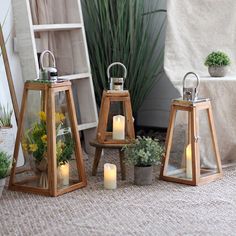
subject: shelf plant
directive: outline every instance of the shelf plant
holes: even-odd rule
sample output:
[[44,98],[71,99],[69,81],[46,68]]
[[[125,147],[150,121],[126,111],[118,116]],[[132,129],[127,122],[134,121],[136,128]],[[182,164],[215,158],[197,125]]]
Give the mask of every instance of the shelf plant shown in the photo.
[[134,182],[139,185],[143,185],[150,184],[152,183],[152,179],[153,165],[158,163],[160,162],[163,155],[164,151],[163,145],[160,143],[158,139],[153,139],[149,137],[141,137],[139,136],[129,144],[125,145],[123,149],[125,154],[125,161],[129,164],[134,165]]
[[208,70],[210,75],[213,77],[223,77],[226,75],[227,71],[227,65],[228,67],[231,63],[231,61],[229,57],[226,53],[219,51],[213,51],[213,52],[209,54],[205,60],[205,66],[208,66]]
[[[112,62],[119,61],[123,63],[127,68],[128,74],[125,84],[125,88],[129,90],[131,95],[133,112],[135,116],[145,97],[147,95],[156,79],[156,76],[162,71],[164,48],[160,46],[161,38],[161,33],[164,28],[166,10],[160,9],[149,11],[149,9],[154,9],[159,6],[159,0],[154,7],[152,1],[139,0],[141,1],[133,0],[128,1],[126,0],[102,0],[94,0],[92,1],[83,1],[84,16],[85,22],[88,46],[96,96],[98,104],[100,104],[102,92],[104,88],[108,88],[108,80],[106,76],[106,69]],[[122,76],[122,72],[115,68],[110,72],[116,75]],[[155,22],[153,17],[158,16]],[[164,13],[164,15],[159,15],[159,13]]]

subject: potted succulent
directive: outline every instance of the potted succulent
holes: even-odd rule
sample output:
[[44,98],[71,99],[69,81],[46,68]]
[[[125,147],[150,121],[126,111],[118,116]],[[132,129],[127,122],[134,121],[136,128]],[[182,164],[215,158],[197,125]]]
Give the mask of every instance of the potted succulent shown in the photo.
[[5,183],[5,178],[7,175],[10,167],[11,161],[11,156],[9,155],[5,152],[4,151],[0,151],[0,195],[1,197],[2,193]]
[[164,149],[162,144],[160,144],[159,140],[150,138],[151,137],[141,137],[139,136],[129,144],[125,145],[123,149],[125,154],[125,161],[129,164],[135,165],[134,166],[134,183],[138,185],[148,185],[152,183],[152,181],[153,165],[159,163],[161,159],[164,152]]
[[213,77],[223,77],[227,74],[228,66],[231,62],[229,57],[226,53],[219,51],[215,52],[213,52],[208,55],[205,61],[205,66],[208,66],[208,70],[210,75]]
[[14,132],[11,120],[13,112],[13,110],[8,107],[9,106],[5,107],[1,105],[0,106],[0,150],[7,152],[7,153],[12,155],[13,153],[13,148],[11,147],[14,147],[15,139]]

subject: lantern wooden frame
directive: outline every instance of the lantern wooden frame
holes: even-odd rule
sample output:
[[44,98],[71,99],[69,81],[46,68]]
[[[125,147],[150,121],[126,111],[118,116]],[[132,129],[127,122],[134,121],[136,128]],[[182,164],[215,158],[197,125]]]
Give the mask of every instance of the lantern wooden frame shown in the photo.
[[[9,184],[9,189],[19,191],[35,193],[50,196],[57,196],[86,186],[87,184],[84,165],[83,160],[83,156],[77,126],[76,112],[75,109],[70,81],[66,81],[57,83],[46,83],[34,82],[30,81],[25,83],[23,96],[21,105],[21,109],[19,119],[19,123],[13,159],[13,165],[11,170],[11,174]],[[20,145],[23,133],[23,127],[25,116],[27,99],[29,90],[35,90],[43,92],[43,99],[42,103],[43,105],[43,109],[47,115],[47,139],[48,169],[48,188],[44,189],[39,187],[29,186],[23,185],[26,183],[32,181],[32,177],[28,177],[25,180],[16,182],[15,178],[16,176],[18,167],[16,167]],[[79,181],[68,186],[60,189],[57,188],[57,174],[56,151],[56,141],[55,118],[55,93],[63,91],[65,92],[68,109],[69,118],[71,126],[72,137],[74,138],[75,146],[75,152],[76,166],[78,173]]]
[[[106,144],[125,144],[130,142],[130,140],[135,138],[134,126],[133,121],[131,102],[129,91],[126,90],[122,91],[117,91],[110,90],[106,91],[103,91],[101,106],[99,116],[99,121],[97,131],[97,140],[99,143]],[[110,108],[110,103],[114,101],[117,102],[123,102],[123,107],[125,119],[125,139],[123,140],[113,140],[112,137],[112,132],[107,132],[108,117]]]
[[[211,182],[223,176],[219,150],[217,142],[216,132],[214,122],[212,111],[211,103],[208,98],[208,100],[197,102],[185,101],[181,101],[173,100],[171,107],[169,125],[167,133],[166,144],[166,152],[165,156],[162,161],[162,163],[160,175],[160,179],[168,181],[173,182],[191,185],[199,185]],[[174,125],[177,111],[184,111],[188,112],[188,130],[193,132],[188,132],[188,140],[191,141],[192,157],[192,179],[185,179],[167,175],[167,168],[169,160],[172,143],[174,129]],[[206,110],[209,122],[210,129],[216,161],[218,172],[207,176],[201,177],[200,175],[201,171],[200,164],[200,157],[198,137],[198,131],[199,125],[197,115],[199,110]]]

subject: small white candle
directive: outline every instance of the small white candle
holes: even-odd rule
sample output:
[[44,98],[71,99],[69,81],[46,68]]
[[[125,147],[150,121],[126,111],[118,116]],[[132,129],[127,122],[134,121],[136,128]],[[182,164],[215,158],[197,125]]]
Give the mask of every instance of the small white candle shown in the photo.
[[107,189],[116,189],[117,185],[117,170],[116,165],[108,163],[107,163],[105,164],[104,165],[104,188]]
[[118,116],[113,116],[113,127],[112,138],[115,140],[124,140],[125,138],[125,117],[121,115],[116,115]]
[[190,179],[192,179],[192,157],[191,144],[188,144],[185,151],[186,157],[186,177]]
[[57,168],[59,168],[58,172],[59,170],[60,181],[61,179],[61,184],[65,186],[69,185],[69,163],[68,163],[61,165]]

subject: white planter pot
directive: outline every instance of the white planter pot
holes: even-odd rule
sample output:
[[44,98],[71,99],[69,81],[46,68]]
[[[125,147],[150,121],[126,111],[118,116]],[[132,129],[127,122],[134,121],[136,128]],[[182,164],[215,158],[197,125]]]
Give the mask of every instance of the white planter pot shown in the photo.
[[11,156],[12,157],[13,155],[15,143],[15,134],[13,128],[3,127],[4,128],[0,128],[0,150],[5,152]]
[[2,179],[0,179],[0,198],[1,198],[3,190],[5,185],[6,179],[4,178]]

